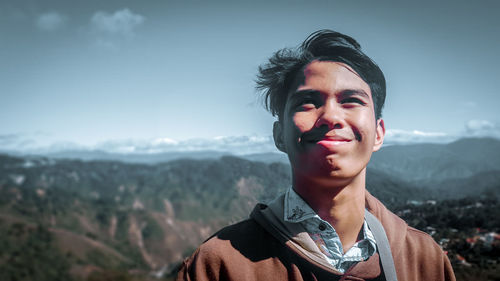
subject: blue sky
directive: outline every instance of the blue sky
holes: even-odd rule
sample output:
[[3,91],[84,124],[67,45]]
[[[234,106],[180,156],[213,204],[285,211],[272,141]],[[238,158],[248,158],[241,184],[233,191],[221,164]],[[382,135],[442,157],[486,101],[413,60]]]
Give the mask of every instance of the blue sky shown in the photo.
[[377,62],[386,75],[388,87],[386,107],[383,114],[390,138],[433,140],[437,138],[483,135],[500,136],[500,94],[497,86],[500,76],[500,25],[498,1],[192,1],[70,1],[0,0],[0,102],[0,148],[22,149],[51,145],[90,145],[119,142],[152,141],[168,143],[196,139],[213,139],[219,136],[270,136],[273,119],[262,107],[254,88],[256,69],[277,49],[298,45],[310,32],[325,28],[333,29],[350,35],[360,42],[365,52]]

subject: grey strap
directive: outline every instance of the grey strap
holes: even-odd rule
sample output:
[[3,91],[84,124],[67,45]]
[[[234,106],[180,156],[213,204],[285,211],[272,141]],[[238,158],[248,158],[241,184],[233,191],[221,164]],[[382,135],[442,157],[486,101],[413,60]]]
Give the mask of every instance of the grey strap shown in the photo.
[[382,267],[385,277],[387,281],[397,281],[396,272],[392,255],[389,243],[384,229],[382,225],[377,218],[365,209],[365,218],[369,227],[373,234],[376,241]]

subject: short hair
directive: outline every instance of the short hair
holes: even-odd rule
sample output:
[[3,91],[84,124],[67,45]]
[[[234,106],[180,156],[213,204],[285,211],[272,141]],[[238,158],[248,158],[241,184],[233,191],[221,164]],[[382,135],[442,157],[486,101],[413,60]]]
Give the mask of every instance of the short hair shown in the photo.
[[282,120],[285,106],[289,92],[299,71],[313,60],[342,62],[350,66],[369,86],[371,91],[374,104],[375,118],[378,119],[382,116],[382,109],[385,101],[386,91],[386,84],[384,74],[374,61],[362,52],[360,44],[354,39],[341,33],[330,30],[320,30],[313,33],[299,46],[295,48],[285,48],[274,53],[267,63],[259,66],[259,71],[256,82],[256,89],[261,91],[265,100],[265,107],[274,116],[278,116],[278,120]]

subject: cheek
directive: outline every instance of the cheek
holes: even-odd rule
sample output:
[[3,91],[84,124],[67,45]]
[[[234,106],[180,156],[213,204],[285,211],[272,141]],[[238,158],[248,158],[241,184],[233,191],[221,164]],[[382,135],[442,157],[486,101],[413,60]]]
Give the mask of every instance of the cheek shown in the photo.
[[292,118],[295,129],[301,132],[305,132],[311,130],[316,122],[317,118],[315,114],[308,112],[298,112],[294,114]]
[[375,131],[376,129],[374,116],[372,116],[369,114],[354,114],[348,117],[350,121],[351,119],[351,123],[355,132],[356,133],[360,134],[364,143],[369,144],[375,139]]

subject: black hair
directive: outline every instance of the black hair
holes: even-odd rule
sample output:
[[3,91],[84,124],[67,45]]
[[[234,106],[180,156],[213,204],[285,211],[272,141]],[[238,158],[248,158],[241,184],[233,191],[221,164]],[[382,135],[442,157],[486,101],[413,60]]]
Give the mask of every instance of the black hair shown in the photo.
[[287,98],[289,92],[299,71],[313,60],[342,62],[348,65],[369,85],[373,98],[376,120],[381,117],[386,94],[386,85],[384,75],[376,63],[361,51],[361,47],[357,41],[349,36],[330,30],[320,30],[313,33],[299,46],[295,48],[286,48],[276,51],[266,64],[260,66],[256,82],[256,88],[262,92],[265,99],[265,108],[280,120],[282,119]]

